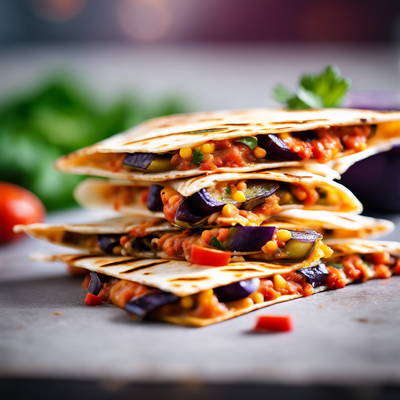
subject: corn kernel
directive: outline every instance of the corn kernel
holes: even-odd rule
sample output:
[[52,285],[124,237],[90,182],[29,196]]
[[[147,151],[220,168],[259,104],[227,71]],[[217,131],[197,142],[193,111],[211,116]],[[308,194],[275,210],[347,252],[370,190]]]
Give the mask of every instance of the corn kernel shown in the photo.
[[339,198],[338,194],[332,191],[328,191],[327,193],[327,197],[326,197],[328,204],[333,205],[338,204],[339,202]]
[[232,302],[229,305],[230,309],[231,307],[231,306],[236,309],[240,309],[247,308],[253,305],[254,304],[253,300],[249,297],[246,297],[246,298]]
[[203,291],[199,293],[198,298],[198,300],[201,304],[203,302],[207,302],[211,300],[214,294],[212,289],[208,289],[208,290]]
[[268,241],[265,246],[262,247],[263,252],[268,254],[272,254],[275,253],[278,248],[278,246],[276,242],[274,241]]
[[286,139],[290,137],[289,133],[283,133],[279,135],[280,139]]
[[359,143],[358,144],[357,149],[358,151],[362,151],[366,149],[367,148],[367,144],[363,142]]
[[291,239],[291,232],[287,230],[283,229],[282,229],[277,232],[277,241],[284,242],[286,242]]
[[181,196],[179,194],[175,194],[170,197],[168,201],[170,205],[172,205],[181,199]]
[[222,213],[224,217],[231,217],[237,209],[234,205],[230,204],[225,204],[222,210]]
[[182,159],[187,159],[191,157],[192,155],[192,149],[190,148],[182,148],[184,149],[180,149],[179,153],[180,157],[184,158]]
[[161,190],[163,191],[161,192],[163,196],[167,201],[178,192],[176,190],[172,188],[167,187]]
[[265,157],[267,153],[266,150],[258,146],[253,150],[253,152],[254,156],[259,159],[261,159]]
[[215,150],[215,145],[212,143],[206,143],[201,146],[201,152],[205,154],[209,154],[214,152]]
[[279,274],[275,274],[273,277],[274,287],[275,290],[283,289],[287,289],[288,287],[288,285],[285,279]]
[[264,297],[261,293],[257,292],[253,292],[250,296],[250,297],[256,305],[257,304],[264,302]]
[[239,202],[245,202],[246,200],[245,196],[243,192],[239,190],[235,191],[231,196],[233,200]]
[[194,303],[192,296],[186,296],[180,299],[180,305],[182,308],[189,309],[193,307]]

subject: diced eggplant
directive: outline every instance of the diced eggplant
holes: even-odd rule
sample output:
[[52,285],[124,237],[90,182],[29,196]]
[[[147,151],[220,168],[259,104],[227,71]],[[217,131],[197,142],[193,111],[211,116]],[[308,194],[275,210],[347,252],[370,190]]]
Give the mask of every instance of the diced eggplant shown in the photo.
[[303,160],[297,153],[293,151],[276,135],[271,134],[269,135],[258,135],[258,145],[267,151],[267,157],[270,158],[286,161],[298,161]]
[[195,224],[213,213],[221,210],[226,203],[215,199],[204,188],[191,196],[184,199],[178,207],[175,216],[175,222],[178,226],[182,221],[184,226],[187,224]]
[[149,313],[162,305],[175,302],[179,300],[179,297],[171,293],[165,292],[157,289],[142,296],[133,298],[131,301],[127,302],[125,306],[125,310],[130,313],[140,317],[145,317]]
[[214,289],[214,293],[217,297],[219,301],[224,302],[229,302],[239,300],[247,297],[259,288],[260,282],[260,278],[254,278],[252,279],[244,280],[220,287]]
[[228,237],[223,243],[224,248],[229,251],[246,252],[261,251],[261,248],[269,241],[273,238],[276,228],[272,226],[239,226],[235,227],[229,228],[229,232]]
[[144,170],[148,172],[161,172],[168,171],[174,168],[171,162],[171,158],[168,156],[160,156],[156,154],[148,153],[128,153],[125,157],[123,163],[125,167]]
[[102,288],[103,288],[103,284],[100,279],[96,272],[91,271],[90,274],[91,279],[88,287],[88,292],[97,296]]
[[266,198],[270,196],[275,193],[275,191],[279,188],[279,184],[275,182],[267,182],[251,181],[248,185],[246,190],[244,192],[246,199],[246,201],[242,204],[240,208],[248,211],[264,203]]
[[162,211],[163,209],[163,203],[161,197],[161,191],[163,188],[163,186],[156,184],[152,184],[150,187],[147,199],[147,208],[151,211],[157,212],[158,211]]
[[329,273],[324,263],[320,262],[319,261],[319,265],[314,267],[311,267],[303,268],[296,271],[306,277],[306,281],[311,284],[313,288],[320,286],[325,279],[329,276]]
[[116,246],[120,246],[120,241],[121,235],[117,234],[99,234],[98,237],[98,243],[101,249],[107,254],[114,255],[113,251]]

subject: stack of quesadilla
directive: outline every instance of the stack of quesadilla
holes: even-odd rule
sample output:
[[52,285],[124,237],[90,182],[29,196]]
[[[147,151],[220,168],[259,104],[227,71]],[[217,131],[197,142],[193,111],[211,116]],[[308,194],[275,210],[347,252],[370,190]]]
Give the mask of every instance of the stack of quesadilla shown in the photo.
[[149,317],[186,325],[202,326],[225,320],[271,304],[313,294],[323,290],[340,288],[351,282],[390,277],[394,273],[400,273],[400,244],[392,242],[373,242],[364,238],[383,236],[394,228],[392,222],[360,216],[362,205],[348,189],[333,180],[355,162],[378,152],[387,150],[400,141],[400,112],[377,112],[361,110],[333,109],[298,111],[254,109],[189,114],[157,118],[97,144],[60,158],[55,165],[60,171],[103,177],[86,179],[75,190],[76,200],[85,207],[114,209],[120,213],[119,217],[94,223],[57,225],[37,224],[15,227],[34,237],[76,249],[81,253],[43,257],[49,261],[63,260],[75,271],[84,272],[87,291],[86,304],[109,302],[138,317]]

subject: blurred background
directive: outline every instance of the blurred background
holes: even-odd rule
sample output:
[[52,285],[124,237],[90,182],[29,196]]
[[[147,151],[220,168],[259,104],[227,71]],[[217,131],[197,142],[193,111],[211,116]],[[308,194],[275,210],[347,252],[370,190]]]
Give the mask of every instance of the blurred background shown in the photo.
[[352,91],[347,99],[347,105],[377,108],[400,108],[398,97],[393,91],[388,104],[376,103],[375,91],[367,97],[362,96],[354,103],[354,94],[367,90],[394,91],[400,89],[399,61],[400,39],[400,1],[394,0],[111,0],[0,0],[0,181],[13,182],[28,188],[40,197],[49,211],[73,206],[72,189],[82,177],[63,175],[53,170],[52,163],[60,155],[103,139],[151,117],[179,112],[250,107],[280,107],[272,98],[272,89],[280,82],[293,90],[303,72],[318,73],[328,64],[336,64],[352,82]]

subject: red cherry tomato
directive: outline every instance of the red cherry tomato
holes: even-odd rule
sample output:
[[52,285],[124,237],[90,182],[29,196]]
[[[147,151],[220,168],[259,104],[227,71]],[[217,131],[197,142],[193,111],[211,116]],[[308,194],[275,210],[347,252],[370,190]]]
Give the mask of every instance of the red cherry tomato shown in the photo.
[[228,264],[231,256],[231,253],[223,251],[200,247],[200,246],[193,245],[191,253],[191,262],[195,264],[211,266],[224,266]]
[[254,330],[259,331],[277,331],[284,332],[293,330],[293,318],[289,315],[280,316],[278,315],[263,315],[259,316]]
[[14,240],[24,235],[20,233],[18,234],[13,232],[13,227],[18,224],[28,224],[40,222],[43,222],[45,217],[45,209],[41,201],[32,193],[26,189],[16,185],[4,182],[0,182],[0,244]]

